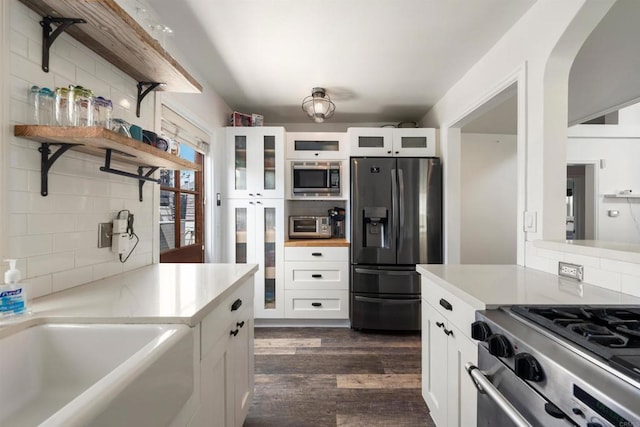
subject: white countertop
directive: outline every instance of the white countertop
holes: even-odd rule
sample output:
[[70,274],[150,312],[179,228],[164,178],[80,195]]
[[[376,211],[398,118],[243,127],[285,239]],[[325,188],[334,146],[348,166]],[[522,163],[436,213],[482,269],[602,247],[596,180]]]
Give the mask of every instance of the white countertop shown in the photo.
[[493,308],[503,305],[528,304],[622,304],[635,305],[640,304],[640,298],[620,293],[537,270],[515,265],[422,264],[417,266],[418,272],[467,303],[476,309]]
[[36,299],[30,303],[29,310],[34,314],[15,320],[27,320],[31,322],[114,323],[180,323],[194,326],[257,270],[257,264],[154,264]]

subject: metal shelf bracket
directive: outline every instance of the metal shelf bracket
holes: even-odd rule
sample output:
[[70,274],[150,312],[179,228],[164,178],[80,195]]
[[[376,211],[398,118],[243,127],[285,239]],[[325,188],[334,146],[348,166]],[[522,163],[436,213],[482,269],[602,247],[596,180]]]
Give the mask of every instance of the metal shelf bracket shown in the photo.
[[131,178],[138,179],[139,183],[139,201],[142,202],[143,200],[142,192],[143,184],[148,181],[160,184],[160,179],[151,178],[151,176],[159,167],[150,167],[146,174],[144,172],[144,167],[140,166],[138,168],[138,174],[132,173],[111,168],[110,164],[112,151],[111,149],[106,149],[105,162],[105,166],[100,167],[100,171],[117,175]]
[[[49,72],[49,53],[50,49],[57,37],[65,31],[69,27],[78,23],[86,23],[85,19],[75,18],[70,18],[46,16],[39,22],[43,29],[42,52],[42,70],[45,72]],[[57,28],[53,31],[51,24],[53,23],[58,24]]]
[[165,83],[153,82],[138,82],[137,87],[137,100],[136,113],[136,117],[140,117],[140,109],[142,100],[152,91],[156,89],[159,86],[165,86]]
[[[48,196],[48,173],[50,169],[59,157],[76,144],[58,143],[41,143],[41,147],[37,150],[41,152],[41,196]],[[59,146],[58,150],[49,157],[51,151],[49,147],[54,145]]]

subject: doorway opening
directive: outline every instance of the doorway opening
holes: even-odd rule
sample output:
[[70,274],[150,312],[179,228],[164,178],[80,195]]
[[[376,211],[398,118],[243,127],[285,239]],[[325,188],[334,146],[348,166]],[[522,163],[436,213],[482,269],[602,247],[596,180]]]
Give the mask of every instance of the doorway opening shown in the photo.
[[597,197],[596,172],[596,165],[591,163],[580,164],[574,163],[567,165],[566,221],[566,240],[593,240],[597,239],[596,224],[597,209],[596,204]]

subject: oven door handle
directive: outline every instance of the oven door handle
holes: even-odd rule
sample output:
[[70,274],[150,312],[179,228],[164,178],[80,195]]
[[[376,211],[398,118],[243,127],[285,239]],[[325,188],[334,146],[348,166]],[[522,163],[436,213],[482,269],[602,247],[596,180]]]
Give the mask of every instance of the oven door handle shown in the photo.
[[464,366],[479,392],[488,395],[505,413],[518,427],[531,427],[531,425],[518,411],[500,392],[490,381],[479,368],[471,363],[468,363]]

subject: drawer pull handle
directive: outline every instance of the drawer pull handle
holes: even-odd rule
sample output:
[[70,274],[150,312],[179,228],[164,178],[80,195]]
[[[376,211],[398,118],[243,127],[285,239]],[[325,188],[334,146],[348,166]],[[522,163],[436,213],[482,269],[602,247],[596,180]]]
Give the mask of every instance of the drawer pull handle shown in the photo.
[[312,302],[311,306],[312,305],[314,307],[321,307],[322,305],[322,303],[320,302]]
[[453,335],[453,331],[451,330],[449,330],[445,328],[443,330],[446,335],[449,336]]
[[439,328],[443,328],[444,327],[444,323],[440,322],[436,322],[436,326]]
[[244,326],[245,322],[243,321],[239,322],[237,322],[236,325],[237,327],[242,328]]
[[322,278],[322,274],[312,274],[312,276],[311,274],[312,278]]
[[310,255],[318,257],[323,255],[322,254],[321,252],[320,252],[314,252]]
[[235,329],[235,330],[230,331],[230,335],[235,336],[233,337],[237,336],[238,332],[239,334],[239,329]]
[[231,311],[236,311],[240,308],[242,304],[242,300],[241,299],[237,299],[232,305],[231,307]]
[[441,298],[439,302],[440,305],[444,308],[449,311],[452,311],[452,306],[448,301],[443,298]]

